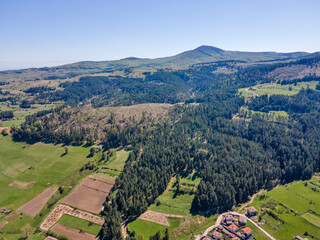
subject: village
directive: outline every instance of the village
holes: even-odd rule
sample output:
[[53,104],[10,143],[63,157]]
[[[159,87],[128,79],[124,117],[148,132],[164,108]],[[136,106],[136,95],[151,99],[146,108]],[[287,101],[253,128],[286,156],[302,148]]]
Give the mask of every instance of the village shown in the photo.
[[253,232],[252,229],[246,226],[247,224],[247,217],[255,216],[257,214],[257,210],[253,207],[248,207],[246,216],[238,214],[239,213],[233,212],[225,213],[221,215],[218,219],[214,229],[207,234],[208,235],[202,236],[201,240],[224,239],[239,240],[252,239],[256,239],[252,236]]

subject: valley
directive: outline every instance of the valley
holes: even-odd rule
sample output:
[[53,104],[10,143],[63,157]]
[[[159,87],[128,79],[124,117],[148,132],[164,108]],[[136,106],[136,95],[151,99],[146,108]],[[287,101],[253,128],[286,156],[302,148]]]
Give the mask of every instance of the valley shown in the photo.
[[[243,239],[293,239],[297,236],[320,240],[319,223],[319,178],[320,164],[318,135],[320,131],[319,114],[320,91],[319,55],[301,52],[283,54],[270,52],[256,53],[228,51],[208,46],[202,46],[196,49],[163,59],[137,59],[131,58],[110,62],[83,62],[51,68],[18,70],[1,72],[0,111],[1,122],[0,151],[0,238],[42,240],[49,236],[58,239],[94,239],[161,240],[214,239],[213,233],[226,239],[237,237]],[[258,213],[249,218],[245,226],[240,225],[240,218],[246,214],[248,207],[254,207]],[[228,213],[233,213],[234,230],[229,230],[230,223],[222,224]]]

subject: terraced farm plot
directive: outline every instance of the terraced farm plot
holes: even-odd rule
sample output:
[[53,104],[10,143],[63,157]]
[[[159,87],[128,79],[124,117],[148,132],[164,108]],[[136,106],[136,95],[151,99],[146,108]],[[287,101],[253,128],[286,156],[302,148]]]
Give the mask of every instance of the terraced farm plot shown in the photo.
[[[317,214],[319,213],[320,205],[319,198],[320,200],[320,187],[317,187],[311,183],[317,183],[318,179],[314,178],[308,181],[298,181],[282,186],[276,188],[268,192],[261,196],[257,197],[251,205],[255,207],[258,210],[259,214],[265,222],[262,227],[277,239],[282,240],[292,239],[297,235],[302,236],[306,231],[310,236],[309,240],[313,237],[318,238],[320,237],[320,219]],[[267,211],[271,212],[270,215]]]
[[52,229],[52,231],[60,235],[66,236],[67,237],[71,239],[78,240],[94,240],[98,239],[94,235],[81,231],[80,230],[65,226],[60,224],[56,224]]
[[63,215],[58,222],[60,224],[66,226],[92,234],[96,236],[99,232],[101,229],[101,225],[96,224],[86,220],[75,217],[68,215]]
[[98,213],[101,211],[104,202],[113,185],[91,178],[86,178],[76,189],[63,200],[63,203],[89,212]]
[[41,210],[53,194],[57,191],[57,187],[50,187],[52,188],[48,188],[34,198],[18,209],[19,211],[27,214],[33,217],[35,217]]
[[[31,145],[19,142],[13,142],[10,135],[5,137],[0,134],[0,208],[4,207],[12,210],[12,213],[6,217],[9,223],[0,230],[0,238],[16,240],[23,236],[22,229],[27,225],[34,229],[40,225],[42,219],[38,215],[34,218],[27,216],[28,212],[32,216],[36,215],[28,211],[37,205],[41,211],[43,205],[36,204],[31,204],[29,210],[22,208],[25,213],[21,220],[17,214],[18,219],[14,219],[17,210],[40,194],[46,189],[56,186],[68,185],[72,183],[76,183],[82,176],[79,170],[88,160],[86,157],[91,149],[79,146],[68,146],[69,151],[67,155],[60,157],[65,150],[63,146],[50,144],[39,143]],[[45,204],[47,199],[43,199]],[[47,214],[46,210],[42,214]]]

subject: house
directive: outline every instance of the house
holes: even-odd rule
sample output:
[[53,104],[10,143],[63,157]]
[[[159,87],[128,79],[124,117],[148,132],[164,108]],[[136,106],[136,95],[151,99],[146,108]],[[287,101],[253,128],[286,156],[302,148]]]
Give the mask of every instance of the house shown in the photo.
[[246,227],[242,229],[243,234],[244,232],[245,238],[247,238],[252,235],[252,230],[250,228]]
[[246,226],[247,222],[247,218],[244,216],[240,216],[239,219],[239,225],[242,226]]
[[233,222],[234,221],[234,217],[230,214],[229,214],[225,216],[225,220],[226,222],[230,221]]
[[232,223],[232,221],[226,221],[225,224],[227,225],[231,225]]
[[234,224],[230,224],[232,225],[226,227],[230,232],[234,232],[233,233],[238,231],[240,229]]
[[200,239],[203,240],[213,240],[211,238],[207,236],[204,236]]
[[257,210],[253,207],[248,207],[247,211],[247,215],[250,216],[255,216],[257,214]]
[[214,233],[213,231],[212,238],[215,239],[219,239],[220,240],[222,238],[222,234],[220,232],[216,231]]

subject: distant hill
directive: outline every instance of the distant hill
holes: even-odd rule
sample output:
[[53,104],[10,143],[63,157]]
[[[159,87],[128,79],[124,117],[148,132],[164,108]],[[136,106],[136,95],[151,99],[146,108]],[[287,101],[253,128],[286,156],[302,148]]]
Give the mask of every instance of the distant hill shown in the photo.
[[252,62],[283,60],[295,59],[307,56],[311,53],[301,52],[286,53],[268,52],[250,52],[232,51],[228,51],[218,48],[210,46],[201,46],[197,48],[189,51],[186,51],[176,55],[168,57],[151,59],[145,58],[139,58],[131,57],[119,60],[111,61],[82,62],[59,66],[64,69],[73,68],[84,68],[91,69],[95,68],[100,69],[115,69],[132,67],[145,68],[177,68],[200,63],[228,60],[238,60]]
[[119,60],[109,61],[85,61],[53,67],[39,68],[33,68],[20,70],[4,71],[0,72],[0,81],[21,80],[47,79],[64,78],[87,74],[132,68],[137,68],[142,70],[146,70],[165,68],[183,68],[193,64],[229,60],[237,60],[251,62],[261,62],[280,61],[297,59],[307,57],[311,53],[303,52],[284,53],[270,52],[251,52],[229,51],[210,46],[200,46],[198,48],[168,57],[151,59],[130,57]]

